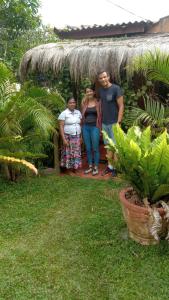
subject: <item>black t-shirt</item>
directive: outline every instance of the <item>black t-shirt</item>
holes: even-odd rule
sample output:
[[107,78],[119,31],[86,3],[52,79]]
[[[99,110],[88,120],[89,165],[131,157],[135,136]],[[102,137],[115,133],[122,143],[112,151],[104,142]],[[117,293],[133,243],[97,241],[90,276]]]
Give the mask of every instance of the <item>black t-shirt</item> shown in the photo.
[[96,126],[97,114],[96,108],[95,106],[93,107],[87,107],[85,114],[85,122],[83,122],[87,125],[94,126]]
[[123,95],[121,88],[117,85],[116,84],[112,84],[109,88],[102,88],[102,86],[99,90],[99,95],[101,100],[102,106],[102,123],[107,124],[105,125],[116,123],[118,119],[118,111],[117,98]]

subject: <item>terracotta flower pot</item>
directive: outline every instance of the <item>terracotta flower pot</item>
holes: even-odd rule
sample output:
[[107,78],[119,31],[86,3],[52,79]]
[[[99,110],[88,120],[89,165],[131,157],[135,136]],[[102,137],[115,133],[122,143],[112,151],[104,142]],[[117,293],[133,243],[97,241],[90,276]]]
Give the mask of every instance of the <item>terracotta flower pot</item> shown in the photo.
[[[152,222],[149,211],[146,207],[142,207],[138,205],[134,204],[127,199],[126,198],[126,192],[127,192],[132,189],[130,188],[126,188],[121,191],[119,195],[120,197],[121,204],[124,218],[127,224],[129,235],[132,239],[139,243],[143,245],[150,245],[157,244],[160,242],[154,238],[151,233],[150,230],[152,223]],[[161,234],[163,235],[166,230],[166,223],[164,219],[164,210],[163,208],[159,208],[158,210],[162,218],[162,227]]]

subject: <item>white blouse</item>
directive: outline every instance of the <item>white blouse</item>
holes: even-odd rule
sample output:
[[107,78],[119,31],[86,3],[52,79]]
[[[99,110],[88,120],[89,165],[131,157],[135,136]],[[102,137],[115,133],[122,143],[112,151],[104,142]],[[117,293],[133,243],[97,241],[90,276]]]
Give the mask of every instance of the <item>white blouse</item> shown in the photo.
[[80,124],[81,122],[82,116],[79,110],[70,111],[68,108],[65,110],[59,115],[58,120],[60,120],[64,121],[64,133],[72,135],[76,135],[81,133],[81,128]]

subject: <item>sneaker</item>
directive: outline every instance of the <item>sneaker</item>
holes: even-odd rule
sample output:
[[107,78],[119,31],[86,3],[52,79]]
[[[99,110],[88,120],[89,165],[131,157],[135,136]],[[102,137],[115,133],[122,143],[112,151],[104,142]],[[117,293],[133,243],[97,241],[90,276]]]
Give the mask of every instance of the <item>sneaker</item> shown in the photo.
[[97,167],[94,167],[92,174],[93,176],[98,175],[99,172]]
[[117,173],[116,169],[112,169],[111,172],[112,177],[117,177]]
[[103,171],[101,175],[104,176],[111,173],[113,170],[112,170],[107,166],[105,170]]
[[84,174],[88,174],[92,172],[93,170],[92,166],[88,166],[90,167],[84,171]]

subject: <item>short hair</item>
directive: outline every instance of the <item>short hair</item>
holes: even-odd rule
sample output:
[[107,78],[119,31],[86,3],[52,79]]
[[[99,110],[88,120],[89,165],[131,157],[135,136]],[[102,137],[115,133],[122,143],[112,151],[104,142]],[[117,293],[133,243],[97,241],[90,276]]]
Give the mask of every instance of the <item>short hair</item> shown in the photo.
[[67,105],[68,104],[70,100],[74,100],[76,103],[76,99],[72,96],[70,97],[68,97],[66,101]]
[[101,71],[100,69],[97,73],[97,78],[99,78],[99,75],[105,72],[107,75],[108,76],[110,77],[110,74],[107,70],[103,69]]

